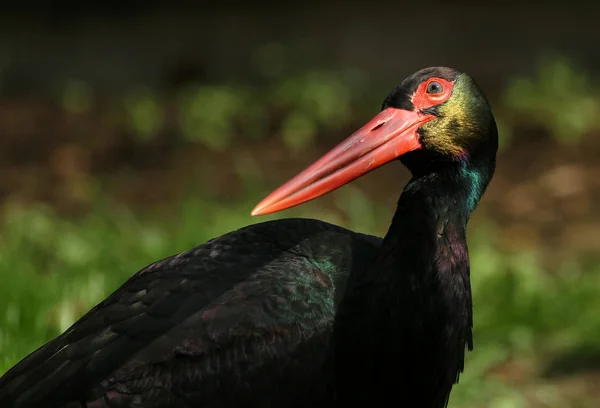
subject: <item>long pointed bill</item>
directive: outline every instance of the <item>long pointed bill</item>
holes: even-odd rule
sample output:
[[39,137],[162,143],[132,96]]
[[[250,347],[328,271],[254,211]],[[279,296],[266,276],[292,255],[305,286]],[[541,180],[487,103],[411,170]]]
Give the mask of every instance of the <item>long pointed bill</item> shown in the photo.
[[266,197],[255,207],[251,214],[255,216],[268,214],[290,208],[326,194],[392,160],[408,152],[421,148],[417,132],[418,128],[424,123],[434,118],[430,115],[425,115],[418,112],[387,107],[357,131],[310,166]]

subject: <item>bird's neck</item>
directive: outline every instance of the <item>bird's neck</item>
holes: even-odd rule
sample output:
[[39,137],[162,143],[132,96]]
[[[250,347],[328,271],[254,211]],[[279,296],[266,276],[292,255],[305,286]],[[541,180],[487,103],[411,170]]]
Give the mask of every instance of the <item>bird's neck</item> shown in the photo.
[[[412,178],[405,188],[398,202],[397,209],[377,257],[371,265],[372,274],[361,274],[366,281],[402,284],[422,282],[428,283],[437,282],[440,290],[451,290],[444,285],[456,279],[464,280],[468,285],[469,263],[466,238],[466,228],[470,215],[475,208],[488,183],[483,170],[467,163],[457,163],[456,165],[438,172],[431,172]],[[415,290],[424,289],[416,286]]]
[[[370,267],[370,273],[363,276],[366,280],[364,296],[385,299],[382,304],[393,305],[401,318],[398,323],[402,341],[418,340],[418,335],[440,336],[446,334],[455,338],[446,340],[456,342],[456,357],[461,359],[456,368],[462,370],[462,361],[465,345],[471,346],[471,335],[472,317],[469,256],[466,238],[466,229],[469,218],[480,198],[483,190],[478,184],[481,174],[466,164],[461,164],[450,170],[430,173],[412,178],[399,198],[397,209],[377,257]],[[412,325],[420,327],[424,332],[406,330]],[[389,321],[380,323],[388,326],[395,323]],[[412,333],[417,334],[414,339],[408,340]]]
[[[443,260],[463,257],[462,261],[468,261],[467,253],[445,253],[448,249],[464,247],[466,251],[466,226],[471,214],[477,205],[487,185],[486,177],[482,170],[467,163],[457,163],[456,165],[438,172],[430,172],[412,178],[406,186],[399,200],[393,219],[378,256],[373,266],[380,267],[396,276],[395,270],[404,267],[424,278],[422,261],[424,255],[429,255],[428,260],[434,260],[431,272],[443,273],[448,269]],[[409,275],[403,272],[400,277]],[[458,262],[462,259],[454,259]]]
[[[339,346],[338,373],[344,370],[344,354],[352,355],[365,376],[370,378],[371,391],[383,396],[386,392],[401,393],[416,406],[431,408],[444,406],[450,391],[463,367],[465,348],[472,347],[472,313],[468,255],[466,239],[466,224],[487,184],[484,171],[466,163],[459,163],[452,169],[415,176],[404,189],[391,225],[378,255],[368,269],[353,279],[340,306],[336,326],[336,342]],[[354,381],[346,376],[346,386]]]

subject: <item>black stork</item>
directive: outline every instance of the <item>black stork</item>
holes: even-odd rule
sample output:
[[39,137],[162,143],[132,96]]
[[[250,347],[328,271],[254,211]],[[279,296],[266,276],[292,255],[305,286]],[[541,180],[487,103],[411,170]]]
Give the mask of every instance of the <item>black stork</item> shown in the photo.
[[37,407],[332,407],[358,403],[364,406],[384,405],[425,408],[444,407],[463,367],[466,348],[472,349],[472,307],[465,225],[494,174],[498,131],[489,104],[471,77],[449,68],[426,68],[407,78],[386,97],[381,112],[333,150],[263,200],[252,212],[253,216],[279,211],[321,196],[397,157],[413,173],[400,198],[388,232],[383,240],[312,219],[286,219],[255,224],[224,235],[192,249],[146,266],[59,336],[24,358],[0,379],[0,407],[22,408]]

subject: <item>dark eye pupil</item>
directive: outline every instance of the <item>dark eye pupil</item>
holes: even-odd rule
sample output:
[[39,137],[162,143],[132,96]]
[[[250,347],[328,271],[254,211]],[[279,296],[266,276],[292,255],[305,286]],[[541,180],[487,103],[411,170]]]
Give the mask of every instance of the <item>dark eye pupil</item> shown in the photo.
[[429,83],[427,87],[427,93],[432,94],[437,94],[442,92],[443,91],[443,87],[442,86],[439,82],[435,81],[433,81]]

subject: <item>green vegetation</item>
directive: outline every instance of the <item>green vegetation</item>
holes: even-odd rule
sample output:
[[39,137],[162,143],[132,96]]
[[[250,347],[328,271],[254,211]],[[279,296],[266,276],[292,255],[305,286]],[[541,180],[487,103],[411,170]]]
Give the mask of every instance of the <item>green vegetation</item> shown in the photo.
[[[282,217],[301,216],[317,218],[376,235],[384,235],[393,209],[380,207],[352,184],[332,194],[335,206],[327,210],[318,201],[283,213],[258,219],[249,217],[249,212],[266,191],[256,164],[240,154],[235,164],[247,190],[241,200],[227,201],[208,196],[188,197],[168,213],[134,210],[118,204],[100,193],[91,212],[76,218],[59,217],[50,207],[5,205],[0,231],[0,374],[58,333],[117,288],[128,277],[151,262],[198,245],[215,236],[255,222]],[[450,406],[463,408],[580,407],[596,406],[584,394],[564,392],[560,380],[544,374],[570,370],[554,361],[578,352],[588,357],[600,354],[600,262],[574,256],[549,269],[542,266],[541,254],[531,250],[502,249],[494,222],[478,217],[470,224],[470,246],[475,317],[475,351],[468,356],[466,371],[452,395]],[[313,145],[318,136],[354,125],[352,120],[361,110],[373,112],[378,102],[364,99],[369,80],[359,72],[304,68],[284,78],[286,50],[272,44],[256,54],[256,66],[263,84],[241,86],[230,84],[192,84],[176,94],[179,135],[185,143],[196,143],[212,150],[226,150],[235,138],[261,138],[273,134],[280,137],[286,147],[295,151]],[[597,126],[599,96],[592,94],[585,75],[561,58],[544,63],[534,76],[513,81],[498,106],[503,138],[514,130],[523,114],[546,128],[552,138],[575,143]],[[111,118],[122,121],[140,144],[151,143],[168,121],[165,112],[166,97],[143,86],[127,92]],[[94,91],[82,82],[70,82],[61,98],[65,110],[79,114],[94,107]],[[556,114],[565,107],[573,109],[567,114]],[[369,98],[383,94],[373,90]],[[573,87],[579,91],[573,99]]]
[[[575,143],[592,131],[600,129],[600,117],[597,113],[600,109],[600,96],[594,82],[580,66],[572,60],[563,56],[549,55],[540,59],[539,65],[535,74],[530,76],[520,76],[512,80],[507,87],[500,107],[504,114],[503,120],[507,120],[512,124],[519,124],[526,123],[530,126],[539,126],[545,128],[553,138],[565,143]],[[503,142],[506,143],[512,139],[513,133],[509,125],[503,133]]]

